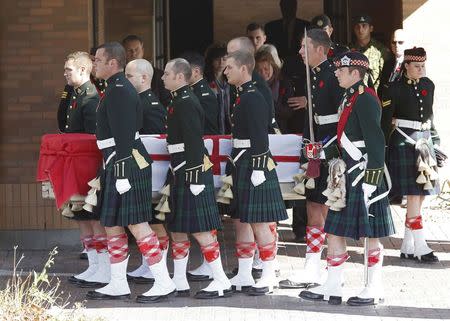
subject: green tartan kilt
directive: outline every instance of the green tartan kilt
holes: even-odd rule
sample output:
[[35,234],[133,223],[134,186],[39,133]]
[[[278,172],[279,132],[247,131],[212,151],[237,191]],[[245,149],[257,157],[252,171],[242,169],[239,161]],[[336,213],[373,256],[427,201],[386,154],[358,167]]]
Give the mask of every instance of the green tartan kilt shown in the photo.
[[327,186],[328,170],[328,163],[326,162],[321,162],[320,167],[320,176],[314,179],[315,184],[315,188],[313,189],[305,189],[305,196],[307,201],[323,204],[327,201],[327,197],[322,194],[322,192],[326,190]]
[[[185,181],[185,165],[179,169],[173,175],[170,170],[169,175],[170,192],[169,203],[171,212],[166,218],[168,230],[172,232],[187,233],[192,233],[205,232],[222,228],[221,220],[215,198],[215,194],[212,169],[203,173],[203,183],[206,187],[201,193],[196,196],[191,193],[189,186],[190,184]],[[185,160],[184,153],[171,154],[171,167],[174,168]]]
[[[345,173],[346,182],[346,207],[339,211],[329,210],[325,224],[325,232],[333,235],[351,238],[357,240],[363,237],[375,238],[379,238],[391,235],[395,233],[394,224],[392,218],[387,196],[372,204],[369,209],[370,216],[368,216],[364,200],[362,188],[363,178],[358,182],[356,186],[351,186],[356,177],[361,173],[361,170],[356,169],[350,173]],[[384,178],[371,197],[371,199],[383,193],[387,190]],[[347,166],[347,170],[357,163],[343,150],[343,158]]]
[[[233,198],[230,205],[230,214],[232,218],[239,219],[244,223],[276,222],[287,219],[287,214],[285,205],[282,196],[276,171],[274,168],[272,171],[264,170],[266,181],[255,188],[251,181],[251,175],[253,170],[251,164],[251,157],[247,151],[238,160],[236,166],[230,165],[233,182],[232,190],[233,194]],[[232,154],[233,159],[238,154],[239,150],[233,149]]]
[[[417,157],[414,145],[406,141],[406,138],[395,129],[390,138],[387,153],[387,165],[392,178],[392,185],[391,194],[399,196],[410,195],[434,195],[439,193],[439,183],[437,180],[433,189],[429,190],[424,190],[422,184],[415,183],[419,174],[416,163]],[[430,143],[430,149],[433,157],[435,158],[434,149],[431,143],[431,138],[430,131],[416,131],[412,129],[402,128],[405,133],[416,141],[421,138],[429,139]]]
[[[116,180],[113,166],[116,158],[114,155],[103,170],[100,171],[101,189],[98,194],[98,207],[101,224],[106,227],[121,226],[126,226],[151,221],[152,217],[152,179],[151,160],[144,146],[140,140],[136,140],[133,148],[137,149],[150,165],[141,170],[136,162],[131,162],[128,180],[129,180],[131,187],[129,191],[121,195],[117,191],[115,186]],[[114,150],[113,146],[102,151],[105,160]]]
[[70,219],[76,221],[87,221],[94,220],[98,221],[100,218],[99,212],[94,210],[94,212],[90,212],[83,209],[79,211],[73,211],[74,216],[68,219]]

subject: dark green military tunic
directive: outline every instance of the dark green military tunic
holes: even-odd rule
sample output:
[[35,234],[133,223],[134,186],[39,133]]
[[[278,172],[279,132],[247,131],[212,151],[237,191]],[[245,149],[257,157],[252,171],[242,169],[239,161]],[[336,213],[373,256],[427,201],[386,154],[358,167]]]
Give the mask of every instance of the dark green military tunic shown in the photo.
[[[384,136],[380,126],[381,112],[381,107],[374,91],[365,87],[361,80],[346,90],[340,109],[342,111],[338,128],[338,138],[342,122],[347,114],[348,119],[340,139],[342,158],[346,165],[346,207],[339,211],[329,210],[325,225],[325,232],[339,236],[352,238],[357,240],[362,237],[378,238],[394,234],[394,228],[387,196],[387,189],[383,178],[384,166]],[[384,197],[372,204],[367,211],[362,188],[362,182],[377,186],[376,191],[372,194],[371,199],[386,192]],[[345,143],[345,136],[360,153],[360,157],[354,159],[354,155]]]
[[217,97],[216,95],[210,87],[206,80],[203,78],[191,85],[192,90],[197,97],[200,103],[203,108],[205,117],[204,135],[219,135],[219,122],[218,124],[219,117],[219,107]]
[[392,127],[392,118],[413,121],[423,124],[423,130],[400,127],[401,130],[415,141],[423,137],[428,140],[432,156],[435,157],[433,146],[439,145],[440,141],[439,137],[433,123],[433,114],[434,84],[429,78],[424,77],[416,81],[409,79],[404,74],[400,80],[389,84],[383,93],[383,106],[382,127],[385,134],[388,151],[387,164],[393,180],[392,194],[397,195],[425,195],[436,194],[438,191],[438,185],[434,189],[424,190],[422,184],[415,183],[418,175],[416,162],[417,156],[415,152],[415,146],[410,142],[405,137]]
[[57,115],[58,126],[59,130],[61,133],[65,132],[65,127],[67,123],[67,111],[70,105],[74,90],[73,86],[66,84],[63,91],[62,90],[60,101],[58,108]]
[[[233,218],[238,218],[243,222],[249,223],[264,222],[276,222],[287,218],[285,206],[283,201],[275,168],[270,168],[271,156],[269,149],[268,130],[271,117],[270,108],[263,97],[251,80],[239,87],[232,117],[232,133],[233,139],[248,140],[251,146],[249,148],[233,148],[231,156],[234,161],[238,155],[243,149],[246,151],[231,165],[233,198],[230,206],[230,212]],[[264,171],[266,181],[255,187],[252,183],[250,178],[254,169]]]
[[[314,137],[316,142],[322,142],[326,158],[322,162],[320,170],[320,176],[315,179],[315,189],[306,189],[306,194],[307,200],[323,204],[328,200],[322,193],[327,187],[328,168],[327,161],[339,155],[338,150],[336,136],[337,127],[338,109],[343,96],[344,90],[339,84],[334,74],[335,68],[331,61],[325,60],[319,65],[311,69],[311,91],[312,101],[313,127]],[[307,113],[303,135],[304,142],[310,141],[310,134],[309,117]],[[303,152],[302,157],[302,163],[308,162]],[[322,117],[336,118],[336,120],[331,120]]]
[[[140,139],[136,134],[142,126],[142,110],[140,106],[140,100],[135,89],[126,78],[123,72],[119,72],[107,79],[107,88],[97,110],[97,128],[96,133],[98,144],[101,149],[106,166],[101,173],[101,189],[98,202],[99,206],[101,222],[103,226],[126,226],[150,221],[152,212],[151,165],[151,160],[145,148]],[[117,179],[128,179],[131,186],[129,191],[121,195],[117,191],[115,185]],[[100,143],[106,140],[112,141],[112,146],[103,148]]]
[[140,93],[139,94],[143,116],[143,125],[139,132],[141,134],[161,134],[166,133],[166,122],[167,112],[166,108],[162,105],[154,93],[149,89]]
[[[189,86],[186,85],[173,92],[173,98],[168,108],[167,127],[167,141],[168,145],[184,144],[184,151],[177,152],[170,155],[171,169],[173,175],[169,175],[170,193],[169,202],[171,211],[168,220],[167,227],[171,232],[192,233],[209,231],[222,228],[215,196],[212,169],[205,166],[205,159],[207,152],[202,138],[204,129],[204,111],[198,99]],[[193,195],[189,188],[190,184],[204,184],[205,188],[198,196]]]
[[74,90],[70,98],[71,98],[69,106],[66,112],[66,124],[63,129],[65,133],[87,133],[94,134],[96,129],[96,111],[99,101],[99,96],[93,83],[88,81]]
[[348,46],[343,45],[333,42],[332,43],[329,50],[327,54],[327,56],[329,59],[333,59],[350,50],[348,47]]

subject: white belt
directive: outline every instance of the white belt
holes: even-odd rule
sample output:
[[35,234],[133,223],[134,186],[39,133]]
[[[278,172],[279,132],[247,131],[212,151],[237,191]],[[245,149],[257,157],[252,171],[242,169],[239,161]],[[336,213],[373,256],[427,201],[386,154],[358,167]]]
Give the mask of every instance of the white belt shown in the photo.
[[431,128],[431,124],[429,121],[424,123],[423,123],[419,121],[414,121],[402,119],[396,119],[395,124],[397,127],[410,128],[408,129],[419,130],[428,130]]
[[185,147],[184,143],[180,143],[178,144],[172,144],[167,146],[167,147],[169,154],[180,153],[178,152],[183,152],[185,151]]
[[316,124],[320,125],[324,125],[333,123],[337,123],[339,120],[339,116],[336,112],[336,114],[327,115],[323,116],[318,115],[314,115],[314,120]]
[[[116,145],[115,141],[113,137],[110,138],[102,140],[97,140],[97,145],[100,150],[115,146]],[[140,137],[139,132],[136,132],[135,136],[135,140],[139,139]]]
[[233,139],[233,147],[236,148],[249,148],[251,147],[251,143],[249,139]]
[[357,141],[353,142],[349,140],[349,139],[344,132],[341,137],[341,144],[342,146],[354,161],[360,161],[363,156],[362,152],[358,149],[365,147],[365,145],[364,141]]

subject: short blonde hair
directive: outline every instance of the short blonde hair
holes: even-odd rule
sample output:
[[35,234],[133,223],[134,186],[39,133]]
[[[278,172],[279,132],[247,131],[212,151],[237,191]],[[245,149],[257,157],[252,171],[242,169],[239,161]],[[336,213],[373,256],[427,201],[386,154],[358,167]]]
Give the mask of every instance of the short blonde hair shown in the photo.
[[278,52],[275,46],[271,44],[263,44],[259,49],[257,53],[260,52],[267,52],[271,54],[275,63],[278,67],[280,69],[282,68],[283,64],[283,63],[278,54]]
[[92,71],[93,65],[90,55],[86,52],[77,51],[69,54],[66,59],[66,61],[73,60],[74,64],[79,68],[84,67],[89,75]]

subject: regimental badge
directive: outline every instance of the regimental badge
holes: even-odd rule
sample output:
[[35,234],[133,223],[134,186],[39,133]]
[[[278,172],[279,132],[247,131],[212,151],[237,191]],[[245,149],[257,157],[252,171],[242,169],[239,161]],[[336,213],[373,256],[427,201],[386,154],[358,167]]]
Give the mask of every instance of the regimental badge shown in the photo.
[[346,55],[343,57],[342,57],[340,61],[341,61],[341,66],[349,66],[351,61],[351,59]]
[[323,25],[323,21],[322,20],[318,20],[317,22],[317,26],[322,27]]

